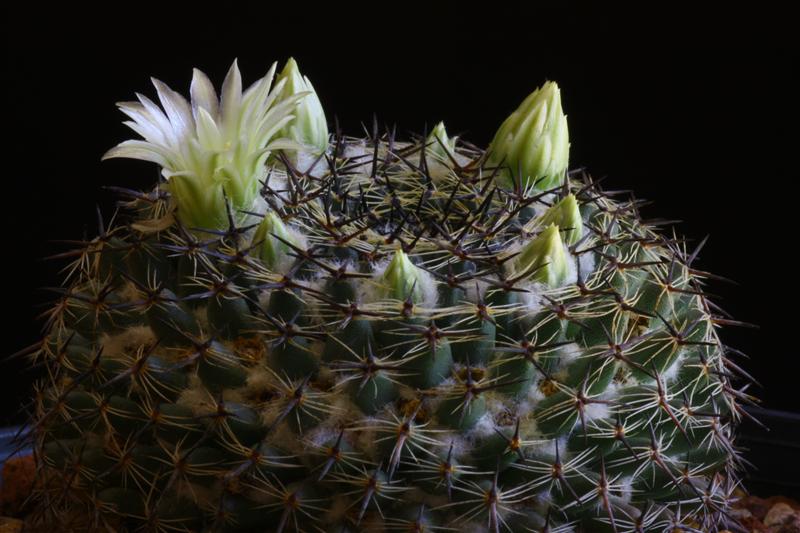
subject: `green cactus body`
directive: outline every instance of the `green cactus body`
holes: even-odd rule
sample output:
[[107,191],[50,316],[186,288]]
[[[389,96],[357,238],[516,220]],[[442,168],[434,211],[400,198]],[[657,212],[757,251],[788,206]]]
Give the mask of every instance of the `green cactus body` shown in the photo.
[[[228,154],[220,169],[231,174],[226,182],[209,167],[182,169],[178,160],[133,151],[130,144],[111,155],[149,158],[163,165],[169,180],[183,179],[167,192],[126,193],[123,219],[87,246],[70,270],[62,299],[53,307],[38,358],[49,370],[37,396],[32,435],[39,460],[35,522],[83,531],[431,531],[453,527],[469,531],[634,531],[638,522],[663,529],[674,520],[708,531],[723,527],[738,464],[732,431],[739,414],[713,312],[702,291],[704,274],[692,269],[690,253],[637,218],[636,204],[607,196],[585,173],[565,173],[568,140],[557,87],[547,84],[544,103],[531,96],[498,133],[494,153],[523,168],[522,184],[494,171],[484,152],[447,137],[442,124],[418,142],[336,136],[327,147],[327,129],[316,94],[306,106],[292,92],[311,88],[291,61],[271,105],[288,117],[299,104],[302,122],[271,121],[289,140],[248,123],[257,151]],[[159,84],[167,121],[182,120],[213,146],[211,123],[224,138],[232,110],[258,106],[273,97],[266,78],[242,95],[238,70],[233,69],[219,103],[205,77],[195,73],[193,107]],[[309,172],[292,167],[296,157],[266,157],[265,149],[328,151]],[[144,122],[156,104],[123,107]],[[258,201],[252,202],[252,182],[268,175]],[[426,172],[428,155],[439,165],[435,183]]]

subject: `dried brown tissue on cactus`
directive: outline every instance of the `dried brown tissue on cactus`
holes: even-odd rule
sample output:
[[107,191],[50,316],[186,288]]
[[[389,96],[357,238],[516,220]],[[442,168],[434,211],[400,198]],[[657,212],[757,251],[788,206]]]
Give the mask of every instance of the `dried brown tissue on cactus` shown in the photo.
[[376,125],[365,139],[330,131],[318,94],[291,58],[276,77],[276,66],[246,89],[235,61],[218,92],[204,73],[194,70],[188,99],[154,79],[158,102],[143,95],[118,105],[139,138],[122,142],[103,157],[143,159],[159,165],[162,179],[148,192],[116,188],[121,201],[111,222],[101,222],[98,236],[59,256],[70,260],[60,297],[48,314],[43,342],[31,357],[48,370],[36,389],[30,432],[37,465],[31,529],[59,526],[71,531],[440,531],[632,531],[677,528],[713,531],[732,525],[729,510],[742,460],[733,435],[748,396],[740,391],[716,328],[722,321],[703,291],[708,274],[692,266],[697,253],[640,218],[637,200],[603,190],[584,170],[569,170],[569,134],[558,85],[549,81],[535,91],[501,124],[486,151],[449,134],[442,122],[425,135],[405,140]]

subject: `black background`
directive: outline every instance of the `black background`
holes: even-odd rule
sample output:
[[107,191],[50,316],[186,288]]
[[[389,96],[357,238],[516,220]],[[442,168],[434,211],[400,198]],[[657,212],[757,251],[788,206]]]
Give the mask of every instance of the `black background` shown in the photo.
[[[76,238],[95,231],[95,204],[110,215],[113,197],[100,189],[104,185],[149,187],[158,171],[149,163],[121,160],[100,163],[102,152],[132,135],[113,103],[133,99],[135,90],[155,98],[151,74],[187,95],[192,66],[202,68],[218,86],[236,56],[246,84],[263,75],[272,63],[293,55],[314,84],[331,121],[336,114],[345,132],[358,135],[376,112],[381,123],[395,123],[404,135],[444,119],[449,131],[485,146],[504,117],[530,92],[548,78],[559,81],[570,126],[572,167],[585,166],[597,177],[608,175],[606,187],[631,189],[655,203],[643,210],[647,218],[681,219],[675,230],[696,242],[709,233],[710,240],[700,257],[699,267],[736,280],[737,285],[712,283],[709,290],[724,309],[761,329],[724,328],[723,340],[751,355],[743,364],[764,386],[752,389],[769,408],[800,411],[798,372],[798,294],[795,168],[798,116],[797,51],[790,15],[765,4],[701,11],[685,6],[639,12],[632,9],[609,11],[597,6],[553,9],[534,4],[445,4],[440,7],[368,4],[344,11],[339,7],[320,8],[298,2],[279,11],[254,10],[247,4],[198,5],[171,16],[162,9],[131,4],[121,13],[32,6],[6,15],[3,126],[8,136],[2,146],[2,298],[4,353],[37,341],[39,323],[34,319],[50,296],[39,287],[58,285],[60,264],[40,260],[43,256],[64,250],[49,240]],[[2,424],[21,420],[14,412],[28,393],[32,375],[24,361],[0,364]]]

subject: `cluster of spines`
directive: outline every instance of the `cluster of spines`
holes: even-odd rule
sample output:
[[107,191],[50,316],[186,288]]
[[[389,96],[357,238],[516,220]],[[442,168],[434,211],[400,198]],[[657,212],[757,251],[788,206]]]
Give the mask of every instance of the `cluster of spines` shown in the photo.
[[[67,286],[47,319],[48,335],[38,353],[49,373],[38,394],[33,430],[42,478],[37,494],[43,519],[89,527],[143,527],[161,531],[207,529],[306,531],[331,527],[420,531],[478,523],[492,531],[645,530],[670,526],[711,530],[726,521],[738,458],[729,427],[743,412],[737,401],[750,399],[730,383],[738,369],[727,357],[713,326],[731,322],[712,310],[701,285],[707,274],[696,270],[681,241],[666,239],[640,219],[636,201],[617,201],[580,171],[548,191],[520,180],[498,183],[499,167],[486,164],[486,153],[462,143],[457,150],[426,135],[412,144],[395,142],[393,131],[379,136],[376,126],[366,141],[335,135],[330,149],[303,171],[282,155],[261,189],[271,214],[269,231],[259,231],[259,217],[240,227],[232,213],[224,230],[185,228],[166,210],[166,194],[123,191],[130,224],[107,229],[75,251]],[[561,197],[579,203],[583,235],[568,245],[575,272],[555,288],[536,276],[553,264],[512,267],[523,253],[518,246],[544,232],[545,212]],[[389,288],[379,270],[389,259],[409,262],[413,271]],[[567,241],[574,226],[558,232]]]

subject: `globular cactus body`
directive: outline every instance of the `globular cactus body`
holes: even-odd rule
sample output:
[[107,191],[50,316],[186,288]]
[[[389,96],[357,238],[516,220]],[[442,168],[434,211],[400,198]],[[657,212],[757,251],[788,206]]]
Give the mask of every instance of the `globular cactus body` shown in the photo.
[[292,60],[274,88],[269,75],[244,92],[234,64],[219,99],[204,74],[195,72],[191,103],[156,81],[163,111],[148,99],[121,105],[144,141],[126,141],[108,155],[152,160],[162,166],[165,182],[149,192],[119,191],[125,197],[114,223],[76,250],[61,298],[49,314],[46,336],[37,354],[48,376],[38,389],[32,431],[39,468],[34,526],[57,522],[73,530],[190,531],[438,531],[456,527],[468,531],[639,531],[689,527],[712,531],[725,524],[738,458],[731,430],[741,411],[716,326],[720,321],[702,291],[705,278],[680,240],[667,238],[639,218],[637,202],[603,192],[586,172],[567,172],[569,143],[557,85],[547,82],[504,123],[487,152],[448,136],[442,123],[429,135],[406,143],[376,129],[365,139],[329,134],[318,97]]

